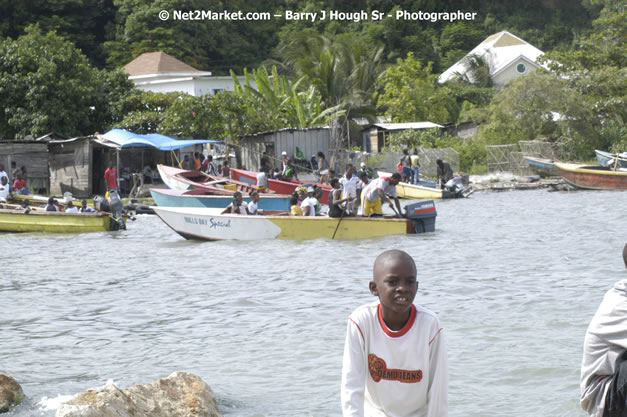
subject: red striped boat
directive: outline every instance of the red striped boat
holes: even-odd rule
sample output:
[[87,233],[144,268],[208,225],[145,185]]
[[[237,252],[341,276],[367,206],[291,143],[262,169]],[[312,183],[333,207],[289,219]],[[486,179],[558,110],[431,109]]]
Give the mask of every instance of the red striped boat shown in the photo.
[[[213,194],[224,195],[232,195],[236,190],[246,194],[256,191],[262,193],[269,190],[259,191],[257,186],[246,182],[243,182],[228,178],[216,176],[212,176],[199,171],[189,171],[164,165],[158,165],[157,167],[163,181],[169,188],[181,190],[203,190]],[[230,183],[231,187],[227,187]]]
[[[273,191],[280,194],[292,194],[298,186],[310,184],[311,185],[315,185],[323,190],[323,196],[319,199],[320,203],[328,204],[329,194],[332,189],[331,185],[295,180],[288,181],[273,179],[268,179],[268,187]],[[257,184],[257,173],[255,172],[234,168],[230,168],[231,175],[233,179],[251,184]]]

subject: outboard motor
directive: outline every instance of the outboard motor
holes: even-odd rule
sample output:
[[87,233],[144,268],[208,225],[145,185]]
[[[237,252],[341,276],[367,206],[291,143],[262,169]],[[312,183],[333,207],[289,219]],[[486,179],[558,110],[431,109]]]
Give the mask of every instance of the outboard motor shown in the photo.
[[415,233],[420,233],[435,232],[435,222],[437,214],[435,204],[433,200],[424,200],[405,206],[407,218],[411,220]]
[[123,205],[119,195],[116,189],[109,190],[109,204],[111,211],[112,216],[112,220],[116,222],[118,226],[114,226],[114,230],[120,229],[125,230],[126,228],[125,221],[123,217]]
[[105,212],[111,212],[111,209],[109,203],[105,197],[99,195],[95,195],[97,196],[94,196],[94,205],[97,210]]
[[461,176],[455,176],[447,182],[444,186],[444,192],[448,195],[443,195],[444,198],[462,198],[466,197],[472,193],[471,190],[464,186],[463,180]]

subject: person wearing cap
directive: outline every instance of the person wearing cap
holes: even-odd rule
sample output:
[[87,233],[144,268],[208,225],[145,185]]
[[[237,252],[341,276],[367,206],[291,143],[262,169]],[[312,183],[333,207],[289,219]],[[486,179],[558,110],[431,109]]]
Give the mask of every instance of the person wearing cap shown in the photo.
[[307,196],[301,203],[301,208],[304,216],[315,216],[316,214],[315,207],[318,202],[314,195],[315,191],[313,187],[307,187]]
[[314,172],[318,170],[318,163],[316,159],[316,155],[314,154],[312,154],[310,161],[310,166],[312,171],[314,171]]
[[380,177],[374,180],[367,185],[362,192],[362,196],[363,216],[369,216],[375,214],[382,214],[382,200],[387,202],[392,210],[394,207],[387,195],[391,195],[395,202],[397,213],[401,216],[401,209],[399,199],[396,190],[396,186],[401,180],[401,174],[395,173],[390,177]]

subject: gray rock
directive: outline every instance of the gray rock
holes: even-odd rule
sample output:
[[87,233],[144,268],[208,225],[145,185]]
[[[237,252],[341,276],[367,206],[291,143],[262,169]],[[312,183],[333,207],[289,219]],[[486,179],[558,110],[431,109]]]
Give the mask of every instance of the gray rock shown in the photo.
[[108,384],[102,387],[91,389],[79,394],[60,406],[54,417],[222,417],[217,405],[216,399],[210,387],[199,377],[194,374],[178,371],[167,377],[148,384],[135,385],[122,390],[113,384]]
[[19,383],[13,378],[5,374],[0,374],[0,413],[7,412],[12,405],[17,405],[21,403],[24,398],[24,394],[22,389]]

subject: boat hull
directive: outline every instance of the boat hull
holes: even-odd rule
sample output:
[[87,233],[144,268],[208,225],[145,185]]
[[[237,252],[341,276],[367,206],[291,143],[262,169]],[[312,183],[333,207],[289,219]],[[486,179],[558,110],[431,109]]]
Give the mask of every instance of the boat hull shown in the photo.
[[[223,177],[211,176],[198,171],[188,171],[164,165],[157,165],[159,173],[163,181],[169,188],[183,191],[190,190],[200,190],[208,193],[222,195],[231,195],[237,191],[247,194],[258,190],[256,186],[228,178]],[[217,186],[218,183],[223,186]]]
[[627,190],[627,171],[613,171],[606,168],[573,164],[560,163],[556,163],[560,175],[566,182],[575,187],[584,189],[605,190]]
[[[441,189],[434,188],[411,184],[403,182],[396,185],[396,191],[399,198],[412,199],[410,200],[433,199],[439,199],[443,198],[443,193]],[[378,173],[379,177],[384,176],[389,177],[393,174],[389,173],[380,171]]]
[[[302,181],[285,181],[273,179],[268,179],[268,186],[270,189],[278,194],[284,194],[291,195],[298,186],[305,184],[315,184],[323,190],[323,194],[319,201],[323,204],[328,204],[328,200],[331,189],[331,185],[316,183],[309,183]],[[231,174],[234,179],[254,185],[257,185],[257,173],[255,172],[232,168],[231,170]]]
[[152,207],[160,218],[175,231],[187,239],[220,240],[227,240],[294,239],[316,239],[321,238],[334,239],[363,239],[391,235],[414,234],[415,230],[410,220],[402,218],[382,218],[349,217],[341,218],[290,216],[246,216],[230,214],[220,214],[222,209],[216,209]]
[[[150,189],[151,196],[154,200],[156,205],[162,207],[201,207],[224,208],[231,203],[233,197],[224,195],[190,194],[186,191],[169,189],[153,189]],[[258,208],[265,210],[289,210],[290,204],[290,196],[280,195],[275,194],[269,195],[262,194],[258,203]],[[244,201],[249,202],[250,197],[244,197]]]
[[549,176],[558,176],[559,174],[558,170],[553,161],[544,158],[528,157],[523,157],[529,166],[533,171],[539,175],[544,177]]
[[0,209],[0,232],[38,232],[61,233],[77,233],[109,231],[114,229],[113,222],[109,215],[98,213],[74,213],[40,212],[32,211],[26,215],[22,210],[10,210]]

